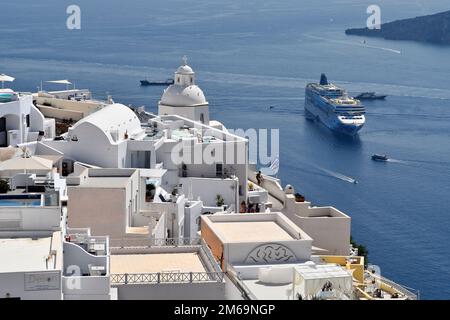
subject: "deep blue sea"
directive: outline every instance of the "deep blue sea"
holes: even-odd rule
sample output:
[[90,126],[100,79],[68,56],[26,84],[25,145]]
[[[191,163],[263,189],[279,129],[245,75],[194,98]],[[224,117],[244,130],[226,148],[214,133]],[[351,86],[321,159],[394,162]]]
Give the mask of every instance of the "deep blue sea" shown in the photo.
[[[368,247],[370,262],[380,266],[382,274],[402,284],[419,290],[423,299],[450,299],[450,47],[410,42],[368,39],[365,45],[362,38],[345,36],[344,29],[366,25],[366,8],[374,1],[356,0],[258,0],[197,1],[101,0],[0,0],[0,71],[18,78],[11,87],[21,91],[36,91],[41,80],[70,79],[80,88],[90,88],[98,99],[112,93],[114,101],[137,106],[145,105],[148,110],[155,112],[163,87],[142,88],[138,85],[141,78],[161,80],[170,77],[186,54],[210,103],[211,116],[231,128],[279,128],[281,143],[279,176],[284,184],[289,183],[316,205],[332,205],[352,216],[352,237]],[[305,120],[303,110],[305,83],[318,79],[323,71],[330,80],[346,87],[350,92],[377,91],[390,95],[386,101],[367,102],[367,124],[353,140],[338,137],[319,125]],[[383,22],[450,10],[449,0],[379,0]],[[81,30],[68,30],[66,8],[74,3],[81,7]],[[372,153],[386,153],[396,161],[380,164],[369,159]],[[359,180],[356,185],[342,179],[342,175]],[[45,85],[48,90],[59,88]]]

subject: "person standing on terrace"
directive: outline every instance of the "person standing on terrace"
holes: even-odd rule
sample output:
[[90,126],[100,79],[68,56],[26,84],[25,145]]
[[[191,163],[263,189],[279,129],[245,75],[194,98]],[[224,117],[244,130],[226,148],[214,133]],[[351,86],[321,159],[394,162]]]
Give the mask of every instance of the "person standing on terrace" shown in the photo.
[[257,184],[260,185],[262,184],[263,178],[261,172],[262,171],[258,171],[258,173],[256,175]]

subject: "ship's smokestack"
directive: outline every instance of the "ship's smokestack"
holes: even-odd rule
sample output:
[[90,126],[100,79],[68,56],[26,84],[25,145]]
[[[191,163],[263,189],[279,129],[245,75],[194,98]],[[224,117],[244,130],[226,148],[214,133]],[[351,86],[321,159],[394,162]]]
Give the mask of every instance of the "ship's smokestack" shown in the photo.
[[322,73],[321,76],[320,81],[320,85],[327,85],[329,84],[327,79],[326,75]]

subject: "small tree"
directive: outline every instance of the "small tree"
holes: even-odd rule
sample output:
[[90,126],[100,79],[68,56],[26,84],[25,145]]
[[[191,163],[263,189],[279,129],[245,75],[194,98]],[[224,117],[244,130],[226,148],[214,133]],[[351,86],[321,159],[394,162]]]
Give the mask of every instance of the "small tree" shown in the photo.
[[0,193],[7,193],[10,189],[10,187],[8,181],[3,179],[0,179]]
[[224,204],[224,200],[222,196],[218,194],[217,193],[216,199],[216,203],[217,207],[222,207]]
[[364,265],[367,266],[368,264],[368,253],[369,253],[368,249],[364,245],[356,243],[356,242],[351,236],[350,238],[350,242],[352,246],[358,250],[358,256],[363,256],[364,258]]

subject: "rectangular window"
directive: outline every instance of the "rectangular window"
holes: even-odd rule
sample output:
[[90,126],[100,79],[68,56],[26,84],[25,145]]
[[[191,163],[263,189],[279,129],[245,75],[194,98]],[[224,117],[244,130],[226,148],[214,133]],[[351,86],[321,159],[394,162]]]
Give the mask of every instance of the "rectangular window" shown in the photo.
[[222,177],[223,175],[223,164],[219,163],[217,164],[216,165],[216,177]]
[[151,152],[149,151],[145,151],[145,168],[150,168],[151,166]]
[[135,158],[134,160],[135,157],[134,152],[131,152],[131,167],[134,168],[135,166]]

